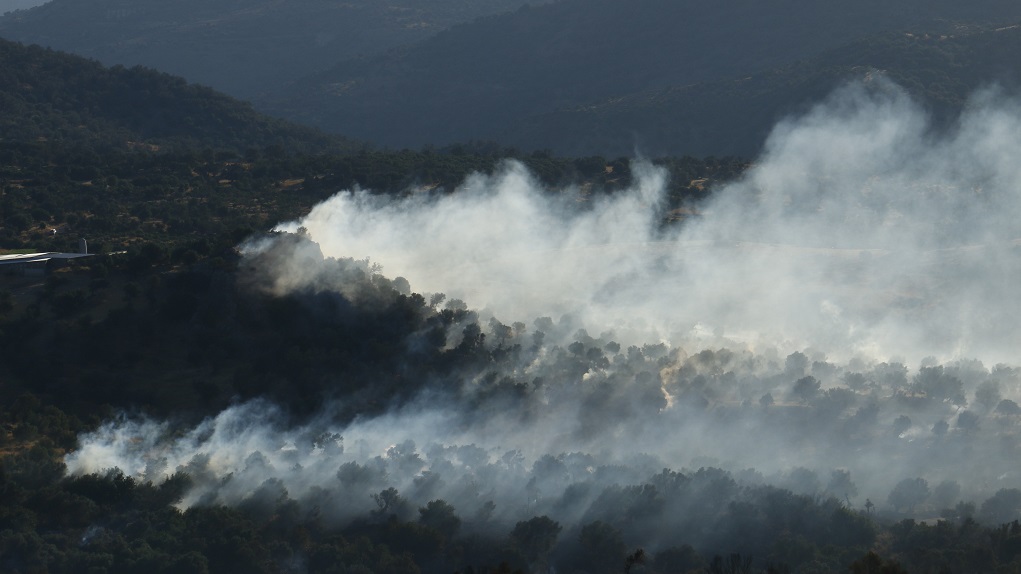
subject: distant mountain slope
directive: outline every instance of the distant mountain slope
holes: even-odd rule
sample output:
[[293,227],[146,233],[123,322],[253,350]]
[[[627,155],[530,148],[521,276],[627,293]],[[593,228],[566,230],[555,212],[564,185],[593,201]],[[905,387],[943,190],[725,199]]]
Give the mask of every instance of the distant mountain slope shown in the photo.
[[0,0],[0,16],[10,11],[30,8],[45,3],[46,0]]
[[348,145],[345,140],[268,117],[254,111],[249,105],[204,87],[188,84],[183,79],[147,69],[106,68],[94,61],[38,47],[0,40],[0,142],[59,140],[63,142],[122,147],[128,144],[240,150],[278,145],[296,149],[338,149]]
[[559,153],[583,155],[592,153],[627,154],[637,150],[650,155],[691,153],[754,156],[776,121],[815,102],[845,81],[882,75],[902,86],[940,121],[954,117],[975,90],[994,84],[1015,88],[1021,75],[1021,25],[997,28],[962,29],[951,35],[887,33],[858,40],[802,63],[779,68],[741,78],[656,89],[535,116],[513,126],[501,137],[505,143],[526,148],[540,143]]
[[398,45],[419,40],[453,24],[481,16],[516,9],[525,0],[348,0],[343,2],[316,0],[53,0],[41,7],[0,17],[0,37],[47,46],[94,58],[106,64],[145,65],[239,96],[248,97],[277,87],[282,83],[356,55],[380,52]]
[[[279,115],[397,147],[475,139],[500,139],[527,117],[653,89],[742,77],[807,58],[865,36],[889,30],[951,28],[950,20],[983,22],[1021,19],[1021,4],[1002,0],[962,3],[945,0],[841,0],[825,2],[814,0],[722,0],[714,3],[697,0],[566,0],[456,26],[401,52],[348,62],[296,84],[284,97],[258,104]],[[528,145],[544,147],[543,141],[529,141]]]

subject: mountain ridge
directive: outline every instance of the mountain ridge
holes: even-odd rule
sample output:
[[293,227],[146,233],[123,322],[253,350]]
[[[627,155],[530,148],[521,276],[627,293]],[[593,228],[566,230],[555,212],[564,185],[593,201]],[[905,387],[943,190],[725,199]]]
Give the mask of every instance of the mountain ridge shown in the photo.
[[290,0],[257,0],[249,3],[236,0],[182,0],[172,3],[138,0],[52,0],[44,5],[0,16],[0,37],[38,44],[94,58],[106,64],[142,65],[184,77],[192,82],[204,84],[239,97],[249,97],[356,54],[381,51],[425,37],[452,24],[496,11],[512,9],[521,4],[520,0],[490,0],[482,3],[465,0],[434,0],[426,5],[408,0],[330,2]]
[[277,145],[297,149],[339,149],[352,146],[345,139],[260,114],[249,104],[167,74],[144,68],[107,67],[82,57],[0,39],[0,110],[1,142],[60,140],[65,143],[120,148],[127,146],[202,148],[242,150]]
[[[498,141],[530,118],[656,89],[741,78],[797,63],[874,34],[921,30],[947,34],[961,22],[987,25],[1021,19],[1021,7],[995,1],[962,7],[947,2],[845,3],[824,5],[797,0],[768,5],[740,0],[716,4],[654,0],[626,3],[609,0],[566,0],[455,26],[412,47],[374,57],[351,60],[295,83],[277,97],[257,100],[257,106],[273,114],[391,146],[410,147],[476,139]],[[528,148],[560,147],[518,138],[513,143]]]
[[[624,153],[638,149],[650,154],[686,154],[697,150],[703,154],[754,156],[777,120],[803,112],[844,83],[883,76],[905,89],[918,103],[930,111],[937,125],[952,121],[975,91],[994,84],[1008,90],[1017,89],[1019,77],[1012,64],[1021,50],[1021,27],[1017,26],[961,30],[958,35],[918,34],[891,32],[860,39],[803,62],[763,71],[746,77],[650,90],[530,117],[502,134],[508,145],[526,146],[527,142],[542,141],[556,153],[583,155],[597,149],[606,154]],[[655,126],[639,134],[633,126]]]

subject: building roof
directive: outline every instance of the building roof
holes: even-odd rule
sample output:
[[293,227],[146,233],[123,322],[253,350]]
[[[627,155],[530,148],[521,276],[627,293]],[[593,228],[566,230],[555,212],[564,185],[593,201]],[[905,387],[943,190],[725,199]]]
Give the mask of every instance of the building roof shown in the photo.
[[6,255],[0,255],[0,265],[45,262],[54,259],[59,259],[66,260],[92,256],[94,254],[71,253],[49,252],[43,253],[14,254]]

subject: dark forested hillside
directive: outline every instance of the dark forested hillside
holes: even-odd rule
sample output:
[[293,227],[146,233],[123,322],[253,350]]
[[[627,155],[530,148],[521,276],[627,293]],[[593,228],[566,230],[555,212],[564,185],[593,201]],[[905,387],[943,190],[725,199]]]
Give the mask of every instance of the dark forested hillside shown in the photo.
[[[395,196],[416,189],[451,192],[474,172],[489,172],[513,155],[513,151],[495,153],[456,148],[418,152],[361,152],[349,154],[289,155],[279,147],[243,153],[202,151],[172,153],[141,150],[118,152],[59,146],[48,142],[0,143],[0,249],[26,249],[38,251],[76,250],[77,237],[87,237],[95,252],[141,248],[151,243],[153,261],[175,261],[197,255],[219,255],[219,250],[230,248],[246,234],[298,216],[341,189],[363,188]],[[593,157],[577,159],[522,155],[520,159],[548,184],[579,181],[587,192],[619,189],[631,183],[627,160]],[[676,209],[700,200],[714,181],[735,177],[745,166],[738,160],[660,159],[673,176],[669,204]]]
[[1021,55],[1021,29],[1017,26],[991,27],[960,27],[950,32],[892,32],[860,39],[805,61],[735,79],[680,85],[638,93],[538,115],[507,129],[505,142],[524,147],[540,143],[565,154],[624,153],[637,149],[649,154],[673,154],[694,153],[754,155],[777,121],[817,103],[839,85],[851,81],[890,79],[942,121],[954,118],[976,90],[997,85],[1012,92],[1018,86],[1019,72],[1016,63]]
[[[1021,19],[1021,6],[1002,0],[965,3],[929,0],[816,2],[800,0],[767,3],[742,0],[711,2],[653,0],[567,0],[520,7],[518,1],[409,3],[405,2],[259,2],[243,5],[226,1],[173,3],[55,0],[44,6],[0,18],[0,36],[66,49],[110,63],[142,64],[254,99],[259,109],[350,137],[400,148],[483,140],[574,154],[730,154],[754,154],[774,119],[813,101],[864,66],[895,69],[909,84],[916,79],[938,99],[997,76],[977,43],[964,43],[953,49],[975,61],[982,74],[955,65],[931,49],[890,39],[904,32],[914,33],[918,45],[924,37],[960,36],[1005,27]],[[994,59],[1007,62],[1011,54],[1001,45]]]
[[94,58],[106,64],[142,65],[168,72],[237,96],[248,97],[274,89],[282,83],[356,55],[382,52],[392,47],[419,40],[456,23],[471,20],[479,16],[511,10],[524,3],[520,0],[431,0],[427,3],[405,0],[335,2],[299,0],[242,2],[235,0],[175,0],[171,2],[152,0],[52,0],[43,6],[0,18],[0,37],[47,46]]
[[[365,139],[399,146],[473,139],[497,139],[513,133],[517,142],[528,147],[563,146],[573,138],[583,140],[590,135],[564,130],[547,140],[551,133],[514,133],[522,118],[607,101],[651,89],[702,84],[711,81],[746,77],[762,70],[787,65],[866,36],[889,30],[921,29],[948,32],[954,21],[979,22],[1021,20],[1021,6],[1004,2],[957,3],[910,0],[899,2],[818,2],[802,0],[779,2],[728,1],[714,2],[567,0],[457,26],[410,48],[388,54],[346,62],[325,73],[302,80],[282,96],[265,104],[274,113]],[[663,123],[632,117],[625,128],[635,135],[619,146],[632,146]],[[705,128],[696,125],[691,131],[713,129],[712,122],[727,120],[700,111]]]
[[[627,160],[596,157],[570,159],[541,153],[522,155],[515,150],[491,144],[471,144],[397,152],[375,151],[344,139],[258,114],[250,105],[170,75],[143,68],[106,67],[80,57],[42,48],[0,40],[0,249],[70,250],[79,235],[88,237],[99,251],[154,243],[169,251],[194,241],[237,242],[236,229],[261,229],[305,212],[317,202],[342,189],[361,187],[380,193],[400,194],[415,187],[452,191],[473,171],[491,171],[504,159],[519,157],[550,185],[573,182],[608,190],[628,185]],[[704,194],[692,180],[729,177],[742,169],[737,160],[707,161],[686,158],[662,161],[675,175],[672,200],[676,206]]]
[[0,39],[0,143],[48,141],[58,145],[98,146],[125,149],[131,146],[177,149],[241,150],[276,145],[295,151],[338,150],[351,145],[337,136],[327,136],[312,129],[292,125],[255,112],[250,105],[200,86],[189,84],[180,78],[145,68],[106,67],[81,57]]

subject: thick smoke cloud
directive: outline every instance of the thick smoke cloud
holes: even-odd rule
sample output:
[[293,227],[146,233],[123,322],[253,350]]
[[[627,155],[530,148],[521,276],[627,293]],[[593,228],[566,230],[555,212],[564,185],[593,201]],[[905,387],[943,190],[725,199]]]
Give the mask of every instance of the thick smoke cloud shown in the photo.
[[[184,433],[149,420],[116,420],[86,437],[67,461],[71,474],[114,468],[156,482],[176,471],[189,472],[196,484],[181,504],[229,503],[254,507],[286,497],[311,501],[338,522],[377,511],[404,513],[441,497],[477,528],[500,528],[542,513],[572,526],[596,519],[633,484],[654,483],[663,495],[674,480],[663,468],[687,472],[690,489],[667,500],[675,508],[645,534],[688,528],[668,522],[702,498],[695,485],[720,482],[701,467],[721,467],[744,486],[774,484],[801,494],[833,496],[859,508],[868,498],[885,510],[931,516],[969,512],[959,501],[980,503],[1002,489],[1021,487],[1017,471],[1019,378],[1016,351],[1021,320],[1012,282],[1020,270],[1017,251],[1021,141],[1021,112],[1016,101],[992,90],[977,95],[956,126],[938,129],[897,87],[878,80],[845,88],[808,114],[780,123],[755,166],[700,207],[701,216],[676,227],[662,225],[664,172],[639,162],[631,191],[579,201],[579,190],[542,190],[519,164],[509,163],[498,174],[473,176],[454,194],[394,200],[359,191],[338,193],[303,219],[280,227],[311,239],[303,256],[273,257],[275,239],[246,246],[252,261],[271,262],[263,286],[281,296],[309,289],[341,293],[356,305],[379,305],[327,269],[330,257],[368,258],[417,293],[444,294],[477,309],[489,348],[514,349],[490,367],[464,369],[459,399],[430,391],[383,416],[336,424],[326,404],[322,420],[294,424],[266,402],[239,405]],[[749,493],[732,487],[715,502],[721,508]],[[692,525],[691,540],[711,546],[716,542]],[[458,324],[446,344],[457,347],[464,325]],[[400,501],[379,496],[388,488],[398,489]]]
[[343,192],[314,209],[306,219],[281,228],[306,227],[327,256],[371,257],[385,272],[406,277],[417,291],[442,292],[487,310],[504,320],[570,314],[596,329],[637,333],[644,343],[657,338],[676,344],[780,346],[784,352],[812,346],[834,357],[901,358],[915,362],[929,355],[944,359],[971,357],[993,362],[1010,361],[1018,342],[1019,309],[1011,288],[1018,269],[1016,222],[1021,200],[1016,191],[1021,140],[1016,102],[989,91],[976,97],[956,128],[935,134],[920,109],[898,88],[879,81],[846,88],[804,116],[778,125],[761,158],[743,180],[719,190],[700,218],[678,229],[660,229],[664,173],[643,163],[630,193],[594,199],[579,210],[575,190],[546,193],[515,163],[493,176],[473,176],[457,193],[442,197],[413,197],[397,202],[360,192]]

